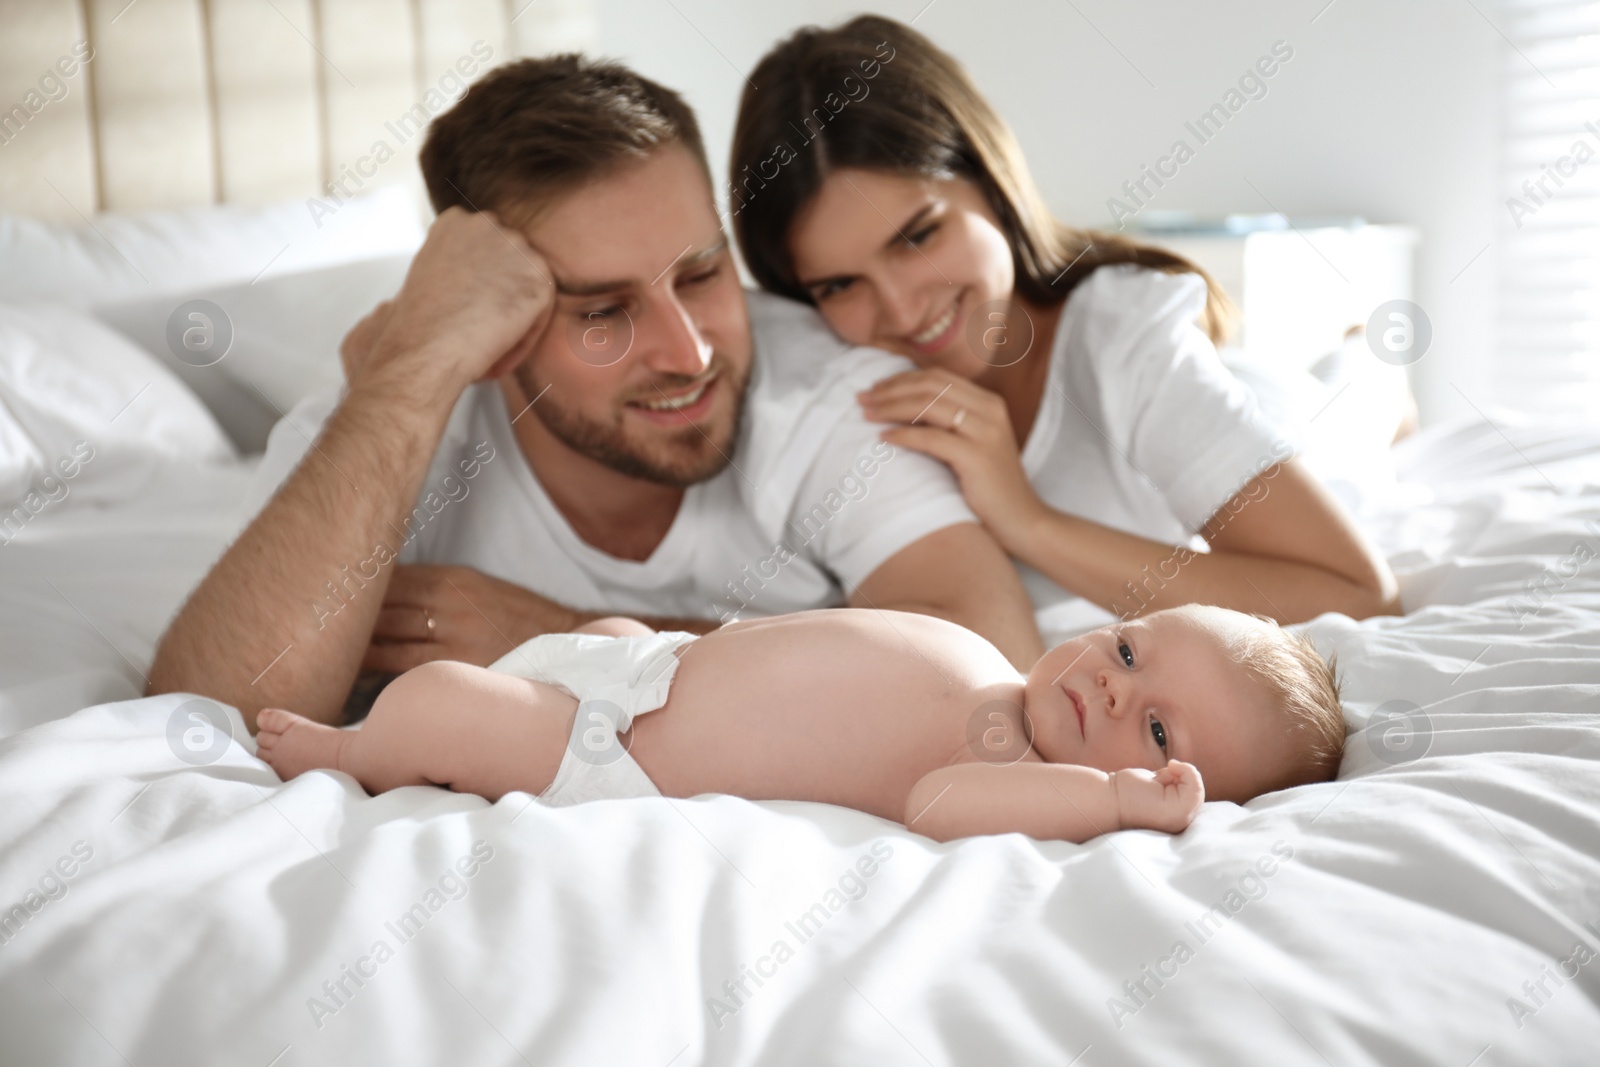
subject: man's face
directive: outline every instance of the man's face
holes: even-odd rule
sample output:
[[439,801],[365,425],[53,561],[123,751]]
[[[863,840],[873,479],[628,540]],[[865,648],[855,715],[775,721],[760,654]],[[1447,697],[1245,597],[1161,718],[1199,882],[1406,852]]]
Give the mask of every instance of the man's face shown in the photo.
[[675,143],[575,190],[523,226],[524,234],[552,267],[557,294],[551,322],[527,360],[512,372],[544,428],[569,449],[627,475],[680,488],[711,478],[730,462],[751,364],[751,340],[744,294],[712,200],[709,180],[689,150]]

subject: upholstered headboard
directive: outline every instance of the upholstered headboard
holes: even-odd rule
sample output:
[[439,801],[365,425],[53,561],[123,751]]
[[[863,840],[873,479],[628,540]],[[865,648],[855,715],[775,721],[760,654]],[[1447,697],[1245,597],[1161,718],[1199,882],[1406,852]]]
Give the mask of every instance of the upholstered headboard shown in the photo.
[[328,195],[330,182],[349,195],[394,183],[419,183],[414,160],[422,139],[417,130],[485,69],[519,56],[592,47],[594,32],[588,0],[0,0],[0,211],[70,220],[99,211],[133,211]]

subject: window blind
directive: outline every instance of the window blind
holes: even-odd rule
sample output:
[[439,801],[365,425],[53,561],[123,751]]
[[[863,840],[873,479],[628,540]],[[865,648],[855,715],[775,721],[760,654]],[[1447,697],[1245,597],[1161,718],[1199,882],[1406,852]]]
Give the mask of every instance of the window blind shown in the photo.
[[1492,373],[1498,401],[1539,413],[1600,418],[1600,0],[1506,0],[1500,25],[1507,37],[1503,137],[1503,224],[1500,229],[1497,342]]

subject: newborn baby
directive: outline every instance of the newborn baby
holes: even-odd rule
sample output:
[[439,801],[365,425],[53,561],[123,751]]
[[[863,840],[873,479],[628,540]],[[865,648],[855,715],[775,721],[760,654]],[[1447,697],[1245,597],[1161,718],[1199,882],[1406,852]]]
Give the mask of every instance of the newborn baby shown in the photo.
[[258,753],[286,780],[318,767],[344,770],[371,792],[430,783],[495,799],[516,789],[557,805],[604,798],[715,793],[839,804],[896,821],[935,839],[1008,832],[1080,842],[1111,830],[1139,828],[1181,833],[1206,797],[1241,802],[1275,789],[1334,777],[1345,733],[1333,671],[1305,641],[1262,619],[1214,607],[1185,606],[1087,633],[1051,649],[1024,678],[990,642],[963,627],[928,615],[861,609],[827,609],[732,623],[704,636],[652,630],[631,619],[604,619],[579,633],[538,636],[487,668],[439,660],[408,671],[384,689],[360,730],[339,730],[275,708],[258,716]]

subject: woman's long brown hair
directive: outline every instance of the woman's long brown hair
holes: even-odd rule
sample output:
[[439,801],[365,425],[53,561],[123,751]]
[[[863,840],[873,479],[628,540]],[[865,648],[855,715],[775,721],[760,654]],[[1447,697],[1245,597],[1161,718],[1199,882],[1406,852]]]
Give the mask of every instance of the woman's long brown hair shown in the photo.
[[791,224],[833,169],[849,167],[905,175],[968,179],[980,188],[1008,238],[1015,264],[1017,293],[1038,306],[1063,302],[1077,284],[1102,265],[1129,263],[1169,273],[1195,273],[1205,280],[1208,291],[1205,326],[1214,343],[1226,338],[1235,312],[1226,294],[1204,270],[1177,254],[1114,234],[1068,227],[1050,212],[1036,186],[1012,131],[982,96],[958,62],[910,26],[881,16],[860,16],[833,29],[807,26],[772,48],[751,74],[742,97],[728,168],[733,229],[750,272],[764,289],[810,303],[812,297],[796,283],[788,243]]

